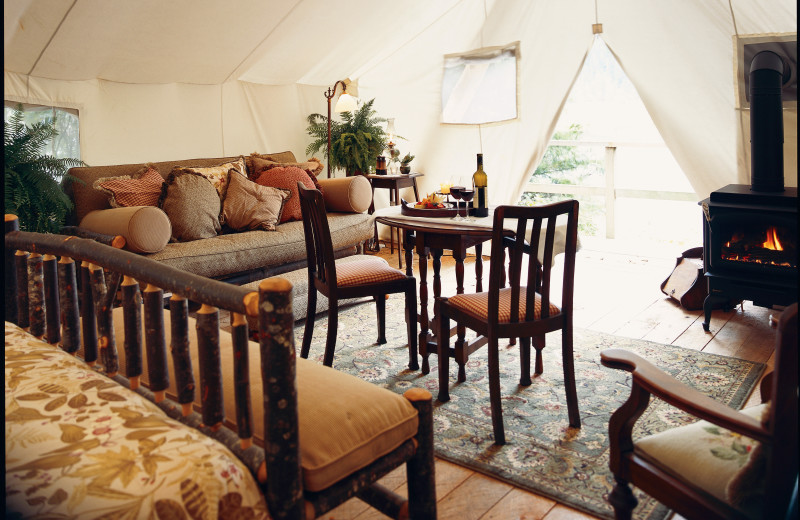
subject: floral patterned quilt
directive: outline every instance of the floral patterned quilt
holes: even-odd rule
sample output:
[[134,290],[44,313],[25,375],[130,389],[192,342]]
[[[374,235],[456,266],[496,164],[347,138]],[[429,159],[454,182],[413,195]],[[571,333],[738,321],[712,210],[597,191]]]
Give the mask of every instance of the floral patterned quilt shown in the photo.
[[7,518],[108,518],[123,519],[146,518],[162,519],[269,518],[264,500],[249,470],[225,447],[195,430],[169,418],[154,404],[93,370],[80,360],[33,337],[15,325],[5,322],[5,489]]

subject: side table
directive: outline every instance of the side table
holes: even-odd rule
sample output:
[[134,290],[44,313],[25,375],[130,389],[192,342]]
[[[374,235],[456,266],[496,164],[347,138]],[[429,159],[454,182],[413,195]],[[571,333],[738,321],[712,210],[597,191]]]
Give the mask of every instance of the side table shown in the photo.
[[[375,212],[374,201],[374,192],[376,188],[381,189],[389,189],[389,195],[390,205],[394,206],[400,204],[399,190],[402,188],[412,187],[414,191],[415,200],[419,202],[419,195],[416,180],[417,177],[425,176],[423,173],[416,173],[393,175],[376,175],[374,174],[366,175],[372,186],[373,196],[373,200],[368,211],[370,215]],[[401,248],[400,229],[396,230],[398,241],[398,265],[401,270],[403,266]],[[395,226],[389,226],[390,230],[390,252],[394,254],[394,240]],[[375,227],[374,240],[377,248],[378,246],[377,221]]]

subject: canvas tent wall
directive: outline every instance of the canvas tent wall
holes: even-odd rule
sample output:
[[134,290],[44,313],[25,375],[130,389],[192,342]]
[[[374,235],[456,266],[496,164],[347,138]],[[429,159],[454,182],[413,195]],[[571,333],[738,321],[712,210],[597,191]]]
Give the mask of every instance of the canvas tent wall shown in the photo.
[[[592,42],[592,23],[603,23],[603,38],[633,83],[665,141],[700,198],[728,183],[748,183],[748,112],[737,108],[737,85],[734,75],[737,35],[797,33],[796,3],[788,0],[675,0],[668,2],[632,0],[460,0],[348,1],[332,4],[324,0],[175,0],[168,2],[157,0],[13,0],[4,2],[4,99],[74,108],[80,111],[82,159],[92,165],[234,155],[288,149],[301,157],[308,142],[305,116],[326,110],[323,91],[338,79],[353,78],[362,99],[375,98],[379,115],[397,118],[398,132],[407,139],[403,146],[416,152],[415,168],[423,172],[421,191],[432,191],[444,179],[473,172],[476,151],[485,153],[492,204],[514,202],[544,152],[561,109]],[[443,55],[520,41],[517,120],[481,126],[442,125],[440,93]],[[786,185],[797,185],[796,104],[784,108]]]

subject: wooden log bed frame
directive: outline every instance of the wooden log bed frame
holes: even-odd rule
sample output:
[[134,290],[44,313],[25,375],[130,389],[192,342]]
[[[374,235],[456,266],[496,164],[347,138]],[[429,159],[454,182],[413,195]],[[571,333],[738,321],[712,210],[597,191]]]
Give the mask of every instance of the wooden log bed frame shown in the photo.
[[[262,282],[258,291],[190,274],[89,238],[19,231],[17,216],[5,215],[5,319],[74,356],[82,351],[84,363],[150,400],[169,416],[224,444],[249,469],[259,486],[271,518],[313,519],[356,495],[392,518],[436,518],[436,504],[434,478],[432,403],[429,392],[417,388],[408,390],[404,396],[416,410],[419,418],[416,433],[395,449],[321,491],[304,490],[302,454],[298,424],[298,391],[290,282],[276,277]],[[248,316],[258,318],[263,396],[253,396],[257,405],[263,400],[263,448],[255,444],[250,384]],[[223,373],[220,361],[219,309],[231,311],[234,373]],[[379,478],[400,465],[406,464],[409,500],[375,483]],[[222,396],[223,380],[233,381],[236,408],[235,427],[228,427],[235,418],[225,417]],[[198,360],[190,354],[188,301],[201,304],[196,316]],[[170,380],[167,357],[169,343],[177,400],[167,396]],[[120,293],[124,323],[114,323],[112,311]],[[199,368],[200,414],[192,404],[197,402],[193,366]],[[169,337],[165,325],[164,293],[169,292]],[[114,327],[124,327],[124,345],[116,344]],[[120,369],[119,350],[125,357],[124,367]],[[147,367],[143,378],[143,350]],[[335,395],[336,387],[326,389]]]

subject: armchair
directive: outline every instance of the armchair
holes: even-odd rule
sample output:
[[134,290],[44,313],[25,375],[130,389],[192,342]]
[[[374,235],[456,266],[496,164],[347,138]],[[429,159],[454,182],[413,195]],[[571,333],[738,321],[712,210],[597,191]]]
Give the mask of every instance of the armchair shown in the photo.
[[[740,411],[734,410],[673,379],[642,358],[624,350],[612,349],[601,352],[601,361],[604,366],[630,371],[632,375],[631,397],[612,415],[609,425],[610,466],[617,483],[609,497],[617,519],[630,519],[637,502],[630,488],[631,483],[687,518],[700,518],[704,520],[750,518],[781,519],[785,517],[798,476],[798,444],[797,303],[784,310],[779,323],[775,352],[775,370],[762,379],[761,390],[763,404]],[[634,441],[631,434],[634,424],[646,409],[652,395],[703,420]]]

